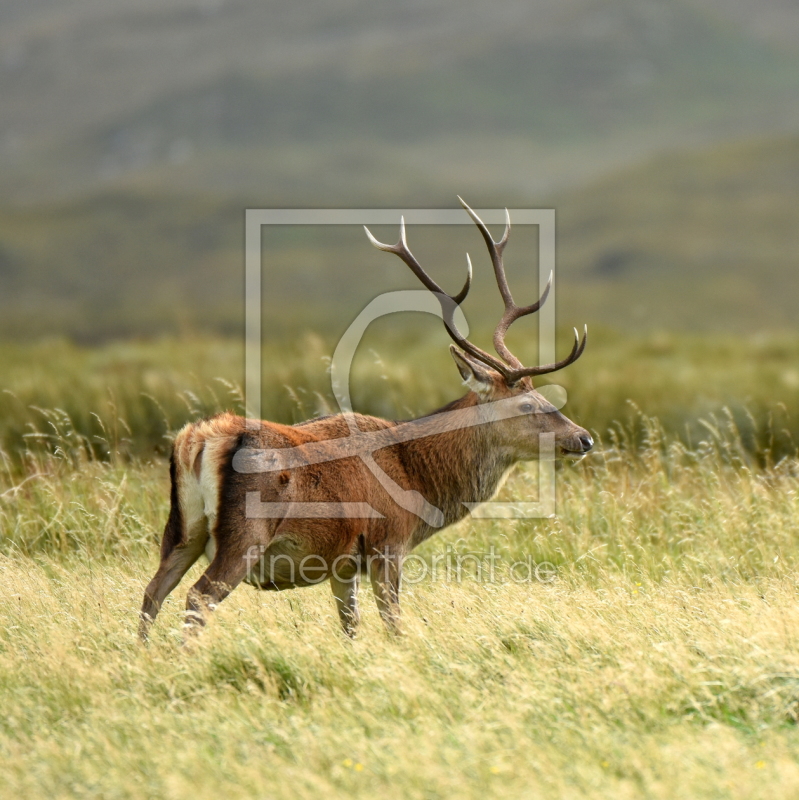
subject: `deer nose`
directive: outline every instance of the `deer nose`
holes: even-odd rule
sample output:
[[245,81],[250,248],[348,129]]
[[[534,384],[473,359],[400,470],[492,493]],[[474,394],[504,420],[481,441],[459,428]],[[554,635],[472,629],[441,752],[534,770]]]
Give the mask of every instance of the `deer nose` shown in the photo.
[[587,433],[582,433],[578,438],[579,441],[582,447],[583,452],[587,453],[593,448],[594,442],[591,436]]

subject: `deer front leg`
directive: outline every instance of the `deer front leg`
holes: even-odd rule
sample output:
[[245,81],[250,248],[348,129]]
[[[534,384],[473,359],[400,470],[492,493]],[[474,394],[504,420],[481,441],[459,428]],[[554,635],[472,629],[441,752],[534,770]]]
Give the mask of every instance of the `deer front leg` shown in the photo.
[[401,578],[402,556],[376,551],[368,557],[368,569],[379,612],[388,631],[393,634],[401,635],[399,596]]
[[351,577],[343,578],[334,575],[330,577],[331,585],[342,627],[346,635],[352,638],[356,635],[360,620],[357,595],[359,586],[359,577],[356,572]]

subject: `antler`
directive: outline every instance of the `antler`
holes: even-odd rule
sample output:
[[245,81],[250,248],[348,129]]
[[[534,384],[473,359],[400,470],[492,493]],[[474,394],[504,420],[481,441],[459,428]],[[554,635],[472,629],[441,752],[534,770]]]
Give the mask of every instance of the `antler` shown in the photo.
[[398,255],[411,269],[427,289],[433,293],[439,301],[446,329],[452,339],[465,351],[502,374],[508,383],[512,384],[524,377],[551,373],[573,363],[583,352],[587,339],[587,326],[581,342],[575,328],[575,342],[569,355],[563,360],[542,366],[525,368],[506,346],[505,336],[511,324],[521,317],[536,312],[546,300],[552,284],[552,273],[540,299],[531,305],[522,307],[516,305],[507,282],[502,257],[511,229],[509,213],[506,208],[506,224],[502,238],[495,242],[484,223],[462,198],[457,198],[478,227],[486,243],[494,270],[496,281],[505,306],[505,311],[494,332],[493,341],[495,349],[501,360],[477,347],[460,334],[454,322],[454,312],[467,296],[471,286],[472,272],[471,261],[467,253],[467,280],[458,295],[449,295],[426,273],[408,248],[405,233],[404,217],[401,218],[399,242],[394,246],[380,243],[365,226],[365,230],[370,241],[378,249]]
[[427,274],[410,251],[406,239],[404,217],[401,217],[400,234],[397,244],[390,245],[379,242],[364,225],[365,231],[371,243],[378,249],[397,255],[406,263],[427,289],[435,295],[440,304],[446,329],[450,336],[462,349],[504,374],[508,373],[508,367],[503,362],[469,342],[458,330],[454,320],[455,309],[466,297],[471,287],[472,271],[471,261],[467,253],[467,276],[465,284],[457,295],[449,295]]
[[551,272],[544,291],[538,301],[528,306],[521,307],[516,305],[507,282],[502,256],[509,237],[511,227],[509,213],[505,208],[506,222],[502,238],[498,242],[494,241],[486,226],[476,213],[468,206],[462,198],[458,197],[460,203],[478,227],[487,246],[494,270],[496,281],[506,309],[494,332],[493,343],[496,351],[508,364],[512,369],[508,381],[512,383],[526,376],[534,376],[550,373],[569,365],[582,355],[587,341],[587,325],[581,342],[575,328],[575,340],[570,354],[563,360],[542,366],[525,368],[506,346],[505,336],[511,324],[520,318],[538,311],[546,300],[550,291],[553,277]]

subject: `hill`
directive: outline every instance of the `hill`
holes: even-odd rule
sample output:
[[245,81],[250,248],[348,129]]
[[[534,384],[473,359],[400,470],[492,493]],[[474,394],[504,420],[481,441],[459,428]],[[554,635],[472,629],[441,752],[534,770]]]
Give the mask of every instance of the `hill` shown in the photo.
[[157,2],[82,0],[6,0],[0,13],[0,192],[7,203],[47,202],[108,191],[174,191],[246,195],[265,205],[449,204],[454,189],[488,203],[522,203],[635,162],[664,148],[691,147],[751,135],[770,136],[796,128],[799,118],[799,49],[793,36],[797,14],[782,0],[763,0],[755,10],[740,2],[589,0],[509,0],[493,5],[447,0],[431,8],[408,0],[379,6],[359,0],[330,0],[310,13],[298,6],[246,0],[163,0]]
[[[746,331],[793,326],[799,278],[796,210],[799,200],[799,138],[791,137],[667,154],[537,204],[557,208],[558,316],[563,325],[586,321],[630,329],[663,328]],[[138,193],[97,195],[81,201],[0,212],[0,336],[22,338],[59,332],[81,340],[182,331],[239,333],[242,320],[244,202],[213,197]],[[377,294],[395,288],[415,287],[415,280],[395,258],[373,251],[359,226],[316,228],[275,228],[264,234],[264,330],[274,336],[309,327],[335,334]],[[476,267],[475,287],[465,309],[480,327],[495,319],[498,301],[478,233],[467,226],[455,228],[414,228],[410,233],[413,249],[446,286],[461,285],[464,251],[470,250]],[[535,230],[516,227],[507,255],[509,273],[522,298],[535,293]],[[397,236],[394,227],[374,231],[387,240]]]
[[566,195],[555,204],[558,210],[558,252],[562,278],[567,287],[559,296],[564,310],[623,327],[656,326],[698,330],[713,329],[742,331],[796,326],[796,299],[799,294],[799,222],[796,211],[799,198],[799,137],[763,140],[686,153],[670,153]]

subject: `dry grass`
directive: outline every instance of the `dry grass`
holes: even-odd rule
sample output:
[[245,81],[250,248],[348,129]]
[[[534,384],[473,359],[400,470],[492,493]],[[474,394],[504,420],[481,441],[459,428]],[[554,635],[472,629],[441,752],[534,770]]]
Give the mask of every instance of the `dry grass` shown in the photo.
[[[266,595],[242,586],[230,597],[193,650],[180,648],[181,611],[186,588],[199,575],[197,566],[167,604],[146,650],[135,642],[136,609],[156,561],[156,536],[166,512],[166,475],[162,465],[82,463],[40,456],[27,483],[9,475],[0,489],[0,517],[6,553],[0,560],[3,600],[0,604],[0,795],[32,797],[408,797],[789,797],[799,792],[799,633],[796,462],[768,468],[752,466],[734,434],[721,426],[690,450],[643,419],[647,442],[638,449],[607,440],[602,453],[558,472],[558,518],[551,520],[468,522],[429,541],[419,552],[427,559],[450,548],[480,554],[493,544],[506,563],[527,556],[556,565],[554,582],[513,582],[501,567],[496,582],[427,580],[408,587],[403,598],[408,634],[398,641],[384,634],[368,589],[363,594],[363,634],[353,643],[340,635],[328,587]],[[528,468],[505,489],[506,497],[529,497],[535,470]]]

